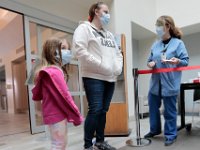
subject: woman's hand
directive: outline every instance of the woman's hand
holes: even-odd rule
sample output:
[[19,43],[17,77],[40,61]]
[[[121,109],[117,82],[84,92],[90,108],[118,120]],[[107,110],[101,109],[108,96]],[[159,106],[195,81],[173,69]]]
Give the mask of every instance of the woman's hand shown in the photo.
[[168,63],[175,64],[176,65],[180,63],[180,59],[173,57],[169,60],[172,60]]
[[153,68],[156,64],[156,62],[154,61],[152,61],[147,64],[147,65],[149,68]]

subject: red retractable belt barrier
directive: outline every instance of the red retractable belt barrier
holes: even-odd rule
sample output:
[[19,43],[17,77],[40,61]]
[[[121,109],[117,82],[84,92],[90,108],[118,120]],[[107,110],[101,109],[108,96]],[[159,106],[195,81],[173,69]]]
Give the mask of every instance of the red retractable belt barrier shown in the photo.
[[200,69],[200,66],[188,66],[186,67],[171,68],[162,68],[158,69],[144,70],[138,70],[138,74],[147,74],[154,73],[169,72],[182,71],[187,70],[191,70]]

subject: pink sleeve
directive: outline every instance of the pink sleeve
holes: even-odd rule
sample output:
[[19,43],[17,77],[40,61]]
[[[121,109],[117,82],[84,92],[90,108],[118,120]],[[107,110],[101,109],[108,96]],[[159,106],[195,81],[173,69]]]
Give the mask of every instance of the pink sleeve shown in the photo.
[[43,80],[44,84],[48,85],[48,87],[51,93],[55,97],[57,98],[53,99],[56,101],[57,105],[68,117],[68,121],[69,121],[73,118],[74,121],[75,119],[74,125],[80,125],[83,120],[83,118],[80,113],[78,108],[74,102],[73,97],[72,99],[71,93],[70,93],[67,85],[64,79],[63,73],[59,71],[55,71],[55,72],[51,74],[51,76],[46,77],[48,78],[47,80]]
[[41,74],[40,72],[37,76],[37,78],[36,76],[34,80],[35,84],[35,85],[33,89],[32,90],[32,95],[33,93],[32,98],[34,101],[39,101],[43,99],[42,92],[42,81]]

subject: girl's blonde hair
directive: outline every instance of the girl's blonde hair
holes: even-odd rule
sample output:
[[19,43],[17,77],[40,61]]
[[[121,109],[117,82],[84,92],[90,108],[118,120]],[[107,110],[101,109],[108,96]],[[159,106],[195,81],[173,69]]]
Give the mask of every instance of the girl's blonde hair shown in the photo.
[[[36,67],[35,65],[34,74],[34,82],[37,77],[38,72],[43,68],[51,65],[55,65],[61,67],[61,68],[63,71],[65,75],[65,77],[68,77],[68,72],[67,74],[66,66],[65,68],[62,64],[62,55],[61,50],[62,40],[59,39],[55,37],[53,37],[45,41],[44,45],[43,43],[43,48],[40,62]],[[60,57],[55,57],[58,56]]]
[[164,15],[162,16],[161,16],[157,19],[156,24],[156,25],[160,26],[160,25],[169,27],[169,32],[171,36],[171,37],[175,37],[176,38],[181,39],[183,34],[179,28],[175,26],[175,24],[173,18],[169,16],[165,15]]
[[[53,37],[45,41],[44,45],[43,43],[43,48],[41,60],[42,60],[42,65],[46,66],[51,65],[55,65],[62,66],[62,59],[59,58],[63,58],[61,56],[61,47],[62,41],[60,39]],[[56,55],[59,55],[59,57],[56,57]]]

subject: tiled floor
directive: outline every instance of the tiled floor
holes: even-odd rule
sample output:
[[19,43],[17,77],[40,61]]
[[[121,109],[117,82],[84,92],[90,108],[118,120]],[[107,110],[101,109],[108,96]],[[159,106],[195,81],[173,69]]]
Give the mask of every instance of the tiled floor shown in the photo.
[[[4,119],[0,119],[0,131],[1,135],[3,135],[8,132],[7,128],[8,130],[16,126],[17,132],[9,131],[10,133],[9,135],[0,137],[0,150],[48,150],[50,145],[49,139],[46,137],[44,133],[37,134],[33,135],[31,135],[29,129],[29,124],[26,122],[29,120],[23,119],[22,115],[12,116],[11,114],[10,118],[12,118],[9,123],[9,118],[8,121],[4,115]],[[67,150],[82,150],[83,148],[83,128],[84,127],[81,126],[77,127],[70,127],[68,130],[68,146]],[[128,139],[136,137],[135,127],[135,123],[134,121],[130,121],[129,126],[132,130],[132,131],[129,137],[109,137],[105,139],[112,145],[119,149],[120,148],[125,146],[126,144],[125,143]],[[149,126],[148,118],[145,118],[140,120],[141,126],[141,136],[142,138],[144,134],[148,132]],[[188,122],[192,121],[190,116],[189,118],[187,118]],[[19,121],[16,121],[17,117]],[[19,122],[20,118],[22,122]],[[17,134],[12,134],[14,133],[19,133]],[[28,118],[26,117],[24,116],[24,118]]]

